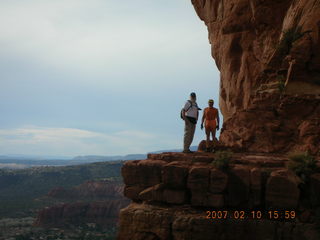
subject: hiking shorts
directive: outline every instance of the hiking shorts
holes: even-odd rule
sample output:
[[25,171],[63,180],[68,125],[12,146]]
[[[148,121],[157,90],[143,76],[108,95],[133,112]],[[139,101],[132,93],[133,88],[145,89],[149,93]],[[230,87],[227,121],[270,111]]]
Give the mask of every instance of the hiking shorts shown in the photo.
[[210,121],[206,121],[205,126],[206,133],[207,132],[211,132],[216,131],[216,120],[208,120]]

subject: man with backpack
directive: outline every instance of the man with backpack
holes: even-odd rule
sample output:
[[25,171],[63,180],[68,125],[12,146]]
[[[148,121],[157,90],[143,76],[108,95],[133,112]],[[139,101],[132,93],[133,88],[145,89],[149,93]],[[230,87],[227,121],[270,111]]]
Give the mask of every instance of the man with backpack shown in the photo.
[[193,140],[196,126],[199,114],[199,110],[201,110],[198,106],[196,102],[196,95],[193,91],[190,95],[190,100],[187,101],[181,111],[181,118],[185,121],[184,136],[184,147],[183,152],[186,153],[192,153],[192,151],[190,151],[190,147]]

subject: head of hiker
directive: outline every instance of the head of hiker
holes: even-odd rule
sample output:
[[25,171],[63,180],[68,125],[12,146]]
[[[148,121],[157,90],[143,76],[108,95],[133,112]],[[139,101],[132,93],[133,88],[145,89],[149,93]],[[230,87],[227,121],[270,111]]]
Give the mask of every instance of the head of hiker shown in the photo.
[[211,107],[212,108],[214,104],[214,100],[212,99],[211,98],[208,102],[209,107]]
[[190,100],[194,102],[196,101],[196,93],[192,92],[190,95]]
[[198,118],[200,108],[198,106],[196,102],[196,93],[192,92],[190,95],[190,100],[187,101],[184,106],[182,110],[182,117],[185,123],[184,134],[184,148],[183,152],[186,153],[191,153],[190,148],[194,136],[196,125]]

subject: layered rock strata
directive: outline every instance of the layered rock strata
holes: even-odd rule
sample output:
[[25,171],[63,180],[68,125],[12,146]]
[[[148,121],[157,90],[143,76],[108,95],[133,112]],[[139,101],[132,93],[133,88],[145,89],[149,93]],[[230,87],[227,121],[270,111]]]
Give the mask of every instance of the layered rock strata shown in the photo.
[[58,227],[65,228],[90,223],[94,223],[101,227],[108,228],[116,227],[118,220],[120,210],[128,205],[130,201],[122,195],[123,188],[123,184],[119,182],[106,180],[101,181],[89,181],[70,189],[67,189],[59,187],[51,190],[44,199],[47,200],[52,200],[48,202],[55,202],[54,205],[39,210],[34,224],[37,226],[46,227]]
[[[163,240],[178,239],[214,239],[239,239],[244,238],[245,234],[252,237],[247,239],[292,239],[297,232],[301,231],[301,240],[305,233],[302,229],[308,227],[314,240],[318,236],[314,227],[316,215],[316,209],[320,210],[320,199],[317,191],[320,181],[319,173],[312,175],[310,184],[307,189],[300,189],[301,179],[285,167],[287,160],[284,156],[272,154],[251,155],[240,153],[234,154],[230,162],[229,168],[224,170],[218,169],[211,164],[216,157],[213,153],[198,153],[189,155],[177,153],[149,154],[146,160],[127,161],[122,168],[122,175],[125,183],[124,194],[134,202],[126,208],[121,210],[120,221],[119,240],[128,238],[133,239],[159,239]],[[276,211],[285,215],[287,211],[295,211],[296,216],[287,220],[283,215],[280,222],[272,217],[268,217],[268,211]],[[207,211],[228,211],[232,217],[225,219],[217,219],[207,218]],[[260,219],[249,219],[253,211],[260,211],[265,215]],[[235,219],[234,211],[241,212],[248,215],[243,219]],[[231,238],[230,227],[234,227],[236,222],[237,234]],[[289,238],[281,238],[275,234],[280,231]],[[225,231],[224,235],[219,233]]]

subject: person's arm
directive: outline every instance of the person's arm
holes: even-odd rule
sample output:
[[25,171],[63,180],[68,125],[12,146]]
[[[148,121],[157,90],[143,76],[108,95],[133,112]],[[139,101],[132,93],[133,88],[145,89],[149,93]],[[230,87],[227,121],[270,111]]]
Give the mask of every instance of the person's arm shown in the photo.
[[218,108],[217,111],[217,119],[216,117],[217,125],[217,130],[219,130],[220,126],[219,128],[220,123],[219,112]]
[[203,124],[205,120],[205,111],[204,109],[201,123],[201,129],[203,129]]
[[184,120],[186,116],[186,114],[185,116],[186,112],[184,108],[182,111],[182,116]]

